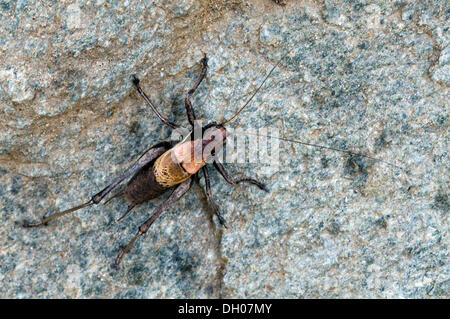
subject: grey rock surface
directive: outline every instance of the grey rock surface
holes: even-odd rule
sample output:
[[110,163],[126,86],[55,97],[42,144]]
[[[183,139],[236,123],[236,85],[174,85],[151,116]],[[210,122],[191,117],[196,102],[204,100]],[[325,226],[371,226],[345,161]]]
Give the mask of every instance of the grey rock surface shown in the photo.
[[[449,298],[450,290],[448,199],[449,177],[449,13],[447,1],[280,1],[225,1],[30,1],[0,1],[0,298],[195,298],[206,297],[343,298]],[[267,165],[230,164],[226,167],[236,176],[253,176],[268,183],[269,194],[247,185],[230,186],[214,171],[210,169],[214,196],[229,224],[228,230],[220,227],[198,185],[162,216],[126,257],[119,272],[110,268],[120,246],[126,243],[163,198],[140,205],[126,220],[115,222],[128,206],[122,200],[86,208],[41,228],[23,229],[16,221],[31,219],[79,204],[104,187],[154,143],[170,137],[170,131],[149,110],[134,89],[129,77],[135,73],[158,109],[172,120],[187,126],[183,98],[197,76],[203,52],[210,57],[208,74],[192,101],[199,119],[220,121],[231,116],[264,78],[265,74],[284,54],[288,53],[260,93],[230,128],[277,128],[283,137],[365,153],[403,167],[403,170],[365,158],[280,141],[280,165],[276,171],[267,169]]]

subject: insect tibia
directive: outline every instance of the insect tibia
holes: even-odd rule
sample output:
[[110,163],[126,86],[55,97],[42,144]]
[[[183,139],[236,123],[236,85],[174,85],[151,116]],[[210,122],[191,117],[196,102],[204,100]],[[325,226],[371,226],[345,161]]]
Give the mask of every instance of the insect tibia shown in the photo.
[[92,200],[80,205],[61,212],[56,213],[43,218],[41,222],[33,222],[33,223],[26,220],[25,219],[22,223],[23,227],[29,228],[32,227],[36,227],[43,226],[47,225],[50,221],[58,218],[78,210],[92,205],[96,203]]

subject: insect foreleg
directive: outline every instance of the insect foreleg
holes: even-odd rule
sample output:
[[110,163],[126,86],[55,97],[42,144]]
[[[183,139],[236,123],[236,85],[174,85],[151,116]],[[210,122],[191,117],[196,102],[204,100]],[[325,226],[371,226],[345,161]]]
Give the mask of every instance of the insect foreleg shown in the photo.
[[265,185],[265,184],[254,179],[249,178],[245,178],[236,180],[231,176],[229,175],[222,164],[216,161],[213,162],[214,166],[228,183],[234,185],[244,182],[250,183],[255,185],[261,189],[262,190],[269,192],[269,191]]
[[121,260],[125,254],[129,252],[135,241],[141,236],[147,232],[150,227],[159,215],[170,205],[175,202],[179,199],[189,190],[191,186],[192,178],[190,178],[178,185],[172,193],[157,209],[150,218],[145,221],[139,228],[138,232],[130,241],[125,247],[121,248],[119,252],[113,265],[114,268],[118,268]]
[[133,74],[132,79],[133,83],[135,86],[138,92],[143,98],[146,102],[147,104],[162,122],[167,125],[173,129],[178,128],[179,126],[169,120],[160,113],[159,112],[142,89],[139,84],[140,80],[134,75]]
[[43,218],[41,222],[30,222],[25,219],[22,223],[24,227],[35,227],[45,225],[50,221],[83,208],[90,206],[94,204],[97,204],[110,192],[120,183],[125,179],[134,174],[144,166],[152,161],[165,152],[170,147],[170,143],[164,142],[156,145],[150,149],[145,153],[129,168],[125,172],[125,173],[118,177],[110,184],[98,193],[93,196],[90,200],[85,203],[80,205],[61,212],[59,212]]
[[194,122],[196,118],[190,99],[191,99],[192,95],[196,90],[202,81],[205,77],[206,76],[208,59],[205,54],[203,59],[201,60],[202,66],[202,70],[197,80],[192,88],[186,93],[185,100],[186,113],[187,113],[189,123],[193,126],[194,126]]
[[206,194],[207,198],[215,213],[219,220],[220,224],[227,228],[225,219],[223,217],[220,213],[219,207],[214,201],[212,197],[211,187],[210,184],[210,180],[208,170],[206,166],[203,166],[202,169],[203,174],[205,178],[205,186]]

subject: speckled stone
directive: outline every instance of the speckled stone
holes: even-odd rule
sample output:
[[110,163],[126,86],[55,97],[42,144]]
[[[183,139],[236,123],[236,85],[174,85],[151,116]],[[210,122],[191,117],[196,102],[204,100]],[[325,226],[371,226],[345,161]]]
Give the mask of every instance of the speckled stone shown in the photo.
[[[151,0],[147,1],[19,1],[0,1],[0,298],[198,298],[221,297],[327,298],[446,298],[450,296],[448,175],[450,55],[448,1],[272,1],[268,0],[244,1]],[[288,53],[265,86],[231,128],[277,128],[283,137],[366,153],[404,168],[400,169],[365,158],[284,142],[280,143],[280,166],[274,171],[256,164],[227,164],[232,175],[252,176],[267,182],[270,194],[248,185],[229,186],[216,171],[210,169],[213,195],[230,227],[221,229],[197,184],[185,197],[165,212],[125,258],[119,271],[110,268],[120,246],[126,243],[164,198],[140,205],[123,221],[115,222],[128,206],[120,200],[83,209],[39,229],[23,229],[16,221],[31,219],[79,204],[103,188],[153,144],[170,136],[170,131],[149,110],[134,89],[129,77],[135,73],[156,106],[172,120],[187,126],[183,98],[198,73],[203,52],[210,57],[208,74],[192,100],[199,119],[220,121],[231,116],[257,86],[271,66]]]

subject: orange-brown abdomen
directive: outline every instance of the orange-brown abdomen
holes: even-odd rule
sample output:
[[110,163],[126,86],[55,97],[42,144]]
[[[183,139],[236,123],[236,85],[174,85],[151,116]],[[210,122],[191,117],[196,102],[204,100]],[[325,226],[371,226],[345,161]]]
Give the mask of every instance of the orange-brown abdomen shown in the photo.
[[177,148],[176,147],[167,151],[158,158],[155,162],[153,166],[153,170],[157,183],[164,187],[171,187],[181,183],[193,175],[187,172],[182,166],[181,162],[177,162],[176,158],[174,154]]

